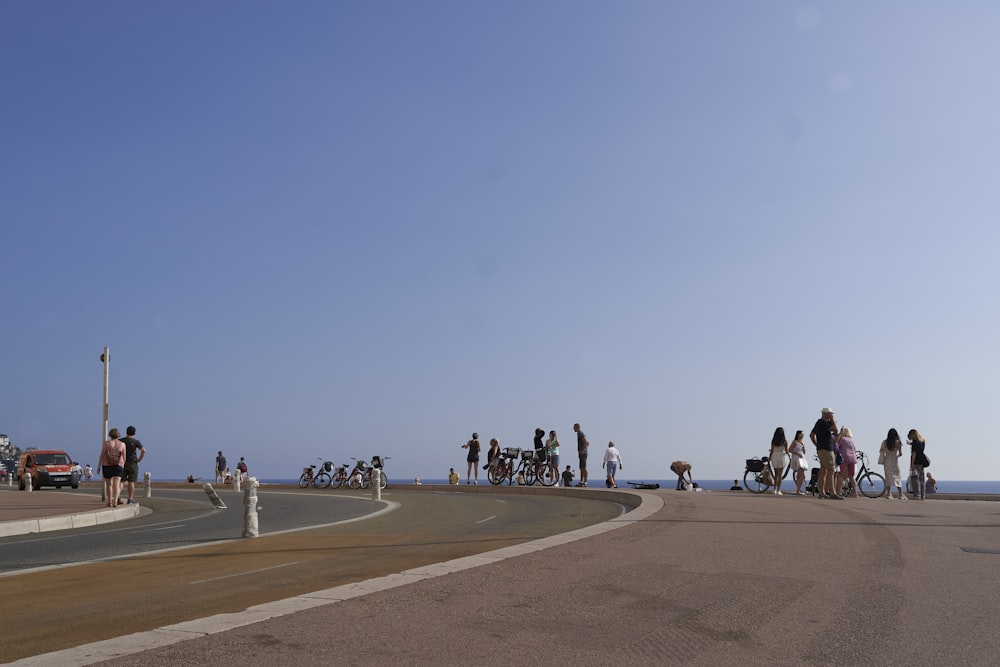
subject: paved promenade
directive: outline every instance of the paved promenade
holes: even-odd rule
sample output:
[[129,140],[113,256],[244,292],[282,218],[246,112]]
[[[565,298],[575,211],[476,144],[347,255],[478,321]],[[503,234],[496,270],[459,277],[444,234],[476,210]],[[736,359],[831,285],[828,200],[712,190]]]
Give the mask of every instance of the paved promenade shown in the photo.
[[172,665],[198,663],[269,665],[312,660],[323,655],[342,664],[439,665],[495,664],[676,665],[828,665],[833,664],[996,665],[1000,638],[995,631],[1000,581],[1000,505],[986,501],[825,500],[719,492],[688,493],[660,490],[640,492],[642,505],[614,521],[514,547],[272,603],[237,614],[228,614],[30,659],[14,664]]

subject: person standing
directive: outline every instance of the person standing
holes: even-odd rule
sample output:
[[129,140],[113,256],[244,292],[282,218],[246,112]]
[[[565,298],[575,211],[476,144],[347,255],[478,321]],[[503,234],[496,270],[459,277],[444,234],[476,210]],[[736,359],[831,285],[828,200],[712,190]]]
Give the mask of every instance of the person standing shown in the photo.
[[803,442],[804,434],[802,430],[797,430],[793,441],[789,446],[789,452],[791,456],[791,463],[796,489],[795,495],[805,495],[802,489],[805,477],[805,470],[808,469],[808,463],[806,459],[806,449]]
[[103,443],[99,461],[102,471],[106,503],[108,507],[117,507],[121,490],[121,482],[125,458],[125,446],[119,439],[120,434],[117,428],[111,428],[108,435],[109,440]]
[[227,462],[226,458],[221,451],[218,451],[215,461],[215,483],[225,482],[225,478],[227,469]]
[[487,453],[487,464],[484,468],[491,468],[499,461],[500,453],[500,448],[498,438],[492,438],[490,441],[490,447]]
[[546,451],[548,456],[549,462],[555,466],[557,473],[559,468],[559,451],[560,443],[557,437],[556,431],[552,430],[546,443]]
[[144,458],[146,451],[144,447],[140,441],[134,437],[136,433],[136,428],[131,425],[126,428],[126,437],[120,440],[125,446],[125,455],[124,470],[122,480],[127,492],[127,504],[135,504],[134,496],[136,483],[138,478],[139,464]]
[[903,491],[900,476],[898,460],[902,453],[902,444],[895,427],[888,430],[887,438],[880,445],[880,457],[883,461],[887,499],[892,499],[891,487],[896,485],[900,499],[906,500],[907,498]]
[[916,478],[916,486],[914,492],[916,498],[920,500],[925,500],[926,488],[925,469],[930,462],[925,453],[925,441],[922,435],[915,429],[911,429],[908,433],[908,439],[911,447],[910,466]]
[[676,490],[685,490],[684,474],[686,473],[688,477],[688,482],[693,486],[693,479],[691,475],[692,465],[686,461],[676,461],[671,463],[669,469],[673,472],[678,475]]
[[578,452],[580,481],[575,485],[579,487],[586,487],[588,482],[588,474],[587,465],[589,442],[579,423],[574,423],[573,429],[577,436],[577,446]]
[[545,458],[545,452],[546,450],[544,441],[545,431],[541,428],[536,428],[533,442],[533,446],[535,458],[534,459],[536,464],[539,463],[544,462]]
[[241,456],[236,468],[238,473],[240,477],[241,482],[246,480],[248,473],[248,467],[245,461],[245,458]]
[[93,469],[89,463],[85,466],[83,474],[86,482],[91,482],[93,477]]
[[858,491],[855,478],[857,458],[856,449],[851,430],[846,427],[842,427],[836,439],[836,448],[842,458],[836,478],[836,488],[841,492],[844,487],[844,481],[848,480],[851,495],[856,498],[860,497]]
[[461,447],[468,449],[467,460],[467,485],[473,483],[472,478],[474,472],[475,479],[474,484],[478,486],[478,465],[481,448],[481,444],[478,438],[478,433],[474,432],[471,439]]
[[783,495],[780,490],[783,472],[789,466],[789,448],[783,427],[776,428],[771,441],[769,458],[770,464],[774,472],[774,485],[772,493],[775,495]]
[[606,469],[607,475],[606,485],[610,488],[618,488],[615,479],[616,471],[623,468],[620,453],[612,441],[609,441],[608,448],[605,452],[603,460],[603,464]]
[[834,488],[835,480],[835,456],[833,439],[837,432],[837,428],[834,418],[834,412],[829,408],[822,408],[821,417],[814,426],[810,434],[810,439],[816,447],[820,465],[820,471],[817,483],[820,498],[843,499],[843,496],[836,492]]

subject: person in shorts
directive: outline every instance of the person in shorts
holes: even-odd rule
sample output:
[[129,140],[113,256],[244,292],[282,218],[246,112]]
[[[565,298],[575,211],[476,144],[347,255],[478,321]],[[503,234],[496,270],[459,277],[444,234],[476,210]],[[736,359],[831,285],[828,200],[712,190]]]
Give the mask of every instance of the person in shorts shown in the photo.
[[834,438],[839,430],[834,420],[834,412],[829,408],[822,408],[821,417],[815,424],[810,434],[810,439],[816,447],[820,465],[819,477],[817,483],[820,498],[843,499],[843,496],[835,491],[835,468],[836,464],[834,448]]
[[575,423],[572,428],[577,435],[577,444],[580,475],[580,481],[575,485],[579,487],[586,487],[588,482],[588,472],[587,465],[589,442],[579,423]]
[[123,471],[122,483],[127,493],[127,504],[135,504],[134,496],[136,483],[138,478],[138,463],[144,458],[146,451],[144,447],[140,441],[134,437],[136,433],[136,427],[129,425],[126,430],[126,437],[120,440],[125,446],[125,461]]

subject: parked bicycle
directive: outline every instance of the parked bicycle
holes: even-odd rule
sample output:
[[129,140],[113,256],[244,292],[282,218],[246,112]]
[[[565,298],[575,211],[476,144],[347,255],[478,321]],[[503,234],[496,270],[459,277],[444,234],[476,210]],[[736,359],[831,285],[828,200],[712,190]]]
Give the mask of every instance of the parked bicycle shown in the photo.
[[347,481],[348,488],[355,489],[366,489],[370,487],[373,474],[373,469],[379,469],[379,488],[384,489],[387,485],[387,479],[382,470],[384,466],[384,461],[389,459],[390,457],[373,456],[371,465],[366,460],[351,458],[357,462],[352,471],[349,473]]
[[[744,488],[753,493],[763,493],[768,489],[774,485],[774,471],[771,466],[769,456],[758,458],[746,459],[744,478]],[[782,480],[786,479],[791,471],[791,464],[783,469]]]
[[489,467],[487,475],[488,479],[492,485],[498,485],[506,481],[511,485],[515,475],[515,462],[519,457],[521,453],[521,449],[508,447],[503,450],[500,455],[496,456]]
[[331,474],[331,479],[330,488],[337,489],[349,481],[348,465],[345,464],[340,466],[336,466]]
[[[880,474],[868,468],[866,463],[867,457],[861,450],[857,451],[858,469],[856,472],[855,481],[858,491],[867,498],[877,498],[882,496],[886,491],[886,486],[884,477]],[[841,491],[841,495],[848,496],[851,492],[850,487],[851,487],[849,478],[845,477]]]
[[321,462],[319,471],[316,470],[317,464],[312,464],[304,468],[298,483],[300,488],[306,488],[311,484],[318,488],[324,488],[330,485],[331,479],[332,463],[319,458]]

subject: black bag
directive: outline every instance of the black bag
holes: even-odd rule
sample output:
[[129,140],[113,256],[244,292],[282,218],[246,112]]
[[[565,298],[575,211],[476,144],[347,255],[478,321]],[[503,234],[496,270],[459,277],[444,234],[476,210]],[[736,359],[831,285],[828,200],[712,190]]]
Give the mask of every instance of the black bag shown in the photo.
[[923,462],[922,466],[927,469],[930,465],[930,462],[929,457],[922,453]]

